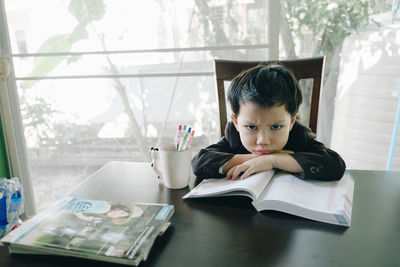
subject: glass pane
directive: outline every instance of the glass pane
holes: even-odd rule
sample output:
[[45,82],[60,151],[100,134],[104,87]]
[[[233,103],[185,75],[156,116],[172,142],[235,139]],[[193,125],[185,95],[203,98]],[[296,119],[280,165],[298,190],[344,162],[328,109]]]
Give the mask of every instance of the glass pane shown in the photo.
[[386,169],[391,158],[390,169],[395,170],[400,170],[400,139],[399,132],[395,133],[395,125],[400,123],[400,82],[399,78],[400,68],[400,54],[398,50],[400,46],[399,31],[400,20],[397,20],[397,26],[379,28],[360,31],[358,35],[352,36],[346,39],[343,45],[342,54],[343,62],[342,66],[343,70],[339,75],[337,100],[335,104],[335,115],[332,145],[345,156],[347,165],[354,169],[379,170]]
[[[208,1],[166,0],[133,1],[129,0],[106,0],[102,1],[62,0],[7,0],[5,4],[14,63],[33,184],[39,210],[68,192],[92,172],[111,160],[149,161],[148,149],[159,141],[172,142],[178,124],[188,124],[197,131],[192,144],[193,152],[219,139],[219,128],[213,59],[220,58],[243,60],[267,60],[267,1]],[[162,125],[167,117],[166,127],[162,133]],[[236,48],[231,46],[248,46]]]
[[[260,0],[246,1],[241,0],[231,1],[206,1],[208,2],[185,0],[156,0],[142,1],[120,0],[95,0],[90,1],[74,0],[69,1],[59,0],[38,0],[34,2],[27,0],[6,0],[5,3],[10,32],[13,53],[46,53],[71,51],[75,52],[88,51],[148,49],[179,47],[197,47],[223,45],[266,44],[267,36],[267,1]],[[215,54],[231,57],[236,53],[228,53],[221,51]],[[55,21],[59,23],[50,23]]]
[[[156,145],[171,96],[176,78],[166,78],[118,79],[120,80],[103,79],[49,80],[39,82],[31,89],[20,89],[20,99],[33,183],[39,203],[49,197],[58,195],[60,190],[66,193],[91,173],[111,160],[149,161],[149,147]],[[211,77],[180,77],[172,104],[172,111],[161,142],[172,142],[178,123],[190,125],[197,131],[192,145],[194,152],[218,139],[217,109],[213,85],[215,79]]]
[[[280,57],[286,59],[325,56],[323,85],[319,105],[317,138],[329,146],[336,149],[344,158],[349,169],[385,169],[390,147],[398,100],[396,93],[399,87],[395,81],[398,77],[399,47],[398,29],[400,18],[394,1],[281,1],[282,17],[280,24]],[[399,168],[399,146],[397,143],[393,159],[393,168]]]

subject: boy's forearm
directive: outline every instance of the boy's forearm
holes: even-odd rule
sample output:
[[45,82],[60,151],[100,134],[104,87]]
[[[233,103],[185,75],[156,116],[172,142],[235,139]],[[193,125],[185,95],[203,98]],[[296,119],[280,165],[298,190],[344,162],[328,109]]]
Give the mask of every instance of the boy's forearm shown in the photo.
[[346,164],[345,163],[338,153],[330,149],[323,149],[317,150],[310,152],[298,152],[290,155],[303,167],[304,173],[304,179],[311,179],[331,181],[340,180],[344,173],[346,168]]
[[278,153],[274,154],[271,154],[272,159],[272,163],[274,167],[274,168],[286,171],[293,173],[303,173],[304,171],[297,161],[291,156],[289,154],[285,153]]
[[[272,161],[273,167],[282,170],[294,173],[300,173],[304,172],[302,168],[296,160],[287,153],[275,153],[277,154],[272,154],[268,155]],[[228,161],[226,165],[222,168],[223,173],[227,173],[232,167],[239,165],[247,161],[256,157],[258,156],[254,154],[237,154]]]

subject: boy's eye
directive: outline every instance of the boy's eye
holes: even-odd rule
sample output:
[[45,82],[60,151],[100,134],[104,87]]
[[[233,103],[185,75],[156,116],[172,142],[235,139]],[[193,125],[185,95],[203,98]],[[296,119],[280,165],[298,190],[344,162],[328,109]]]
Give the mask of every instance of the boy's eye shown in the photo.
[[252,131],[257,129],[257,127],[253,125],[249,125],[245,126],[246,128],[247,129]]
[[273,130],[278,130],[282,128],[282,125],[272,125],[271,128]]

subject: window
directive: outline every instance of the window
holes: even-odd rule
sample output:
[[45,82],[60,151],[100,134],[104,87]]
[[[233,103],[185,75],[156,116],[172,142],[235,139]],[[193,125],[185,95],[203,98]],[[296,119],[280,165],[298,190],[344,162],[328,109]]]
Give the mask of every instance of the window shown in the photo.
[[[343,155],[349,168],[368,168],[368,163],[360,165],[349,152],[350,147],[360,155],[360,147],[368,147],[353,133],[349,137],[338,118],[354,108],[344,97],[346,60],[359,48],[343,46],[354,34],[366,29],[384,34],[383,27],[392,23],[395,28],[399,20],[391,6],[392,1],[358,1],[254,0],[191,0],[156,0],[140,1],[118,0],[0,0],[1,6],[0,36],[6,36],[0,40],[1,58],[10,62],[12,76],[4,82],[0,82],[1,108],[6,140],[11,148],[11,169],[22,177],[26,177],[25,189],[34,188],[38,211],[68,192],[95,170],[111,160],[149,161],[149,147],[160,143],[171,142],[178,124],[187,124],[197,130],[192,144],[195,151],[217,140],[219,136],[215,83],[213,75],[213,58],[247,60],[288,59],[326,55],[324,88],[321,95],[318,139],[336,149]],[[385,126],[389,133],[394,123],[395,112],[390,111],[385,117],[388,121]],[[387,144],[375,144],[380,147],[381,161],[387,154]],[[339,140],[359,142],[357,149]],[[397,97],[390,98],[391,109],[396,109]],[[398,58],[398,51],[392,50],[392,59]],[[382,162],[373,168],[386,168]],[[389,142],[390,134],[386,132],[385,141]],[[348,56],[342,57],[346,47]],[[395,83],[391,92],[397,92]],[[356,125],[353,119],[348,127]]]
[[[16,86],[28,162],[38,210],[67,193],[90,174],[111,160],[149,161],[149,147],[159,143],[172,141],[178,124],[190,125],[197,131],[192,145],[195,150],[217,140],[219,136],[215,83],[213,75],[213,61],[214,57],[247,60],[267,60],[270,53],[268,39],[277,40],[268,36],[268,1],[257,0],[251,1],[159,1],[121,1],[39,0],[34,2],[23,0],[4,1],[11,47],[9,52],[2,51],[2,57],[12,61],[15,78],[10,79]],[[8,91],[13,86],[8,83]]]
[[318,133],[317,137],[322,141],[340,153],[345,160],[348,168],[353,169],[387,169],[400,170],[400,145],[397,128],[400,119],[399,84],[399,40],[398,36],[399,30],[398,1],[342,1],[338,0],[322,1],[287,0],[281,2],[282,12],[280,27],[281,38],[280,55],[285,58],[302,57],[325,55],[325,65],[324,70],[325,76],[319,108]]

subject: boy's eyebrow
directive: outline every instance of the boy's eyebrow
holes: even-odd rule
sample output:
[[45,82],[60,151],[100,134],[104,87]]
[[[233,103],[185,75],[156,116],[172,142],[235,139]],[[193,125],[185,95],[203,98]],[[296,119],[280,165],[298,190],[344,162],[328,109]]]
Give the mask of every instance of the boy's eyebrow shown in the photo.
[[[249,124],[253,125],[258,124],[252,121],[243,120],[241,123],[244,124]],[[283,123],[286,121],[284,120],[277,120],[279,121],[275,121],[272,123],[268,125],[271,125]]]
[[284,123],[286,121],[284,120],[277,120],[279,121],[275,121],[274,124],[280,123]]
[[242,124],[257,124],[255,122],[246,120],[240,121]]

